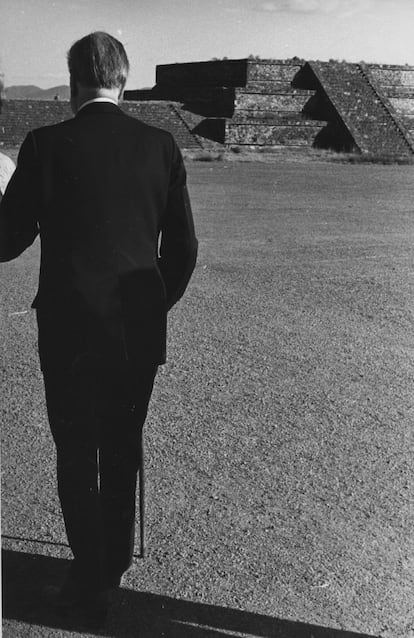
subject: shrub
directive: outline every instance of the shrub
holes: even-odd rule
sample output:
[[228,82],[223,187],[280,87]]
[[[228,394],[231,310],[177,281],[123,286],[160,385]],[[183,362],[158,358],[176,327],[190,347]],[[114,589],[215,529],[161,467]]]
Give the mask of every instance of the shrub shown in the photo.
[[191,152],[185,154],[186,159],[194,161],[206,162],[223,161],[223,152],[214,152],[203,150]]

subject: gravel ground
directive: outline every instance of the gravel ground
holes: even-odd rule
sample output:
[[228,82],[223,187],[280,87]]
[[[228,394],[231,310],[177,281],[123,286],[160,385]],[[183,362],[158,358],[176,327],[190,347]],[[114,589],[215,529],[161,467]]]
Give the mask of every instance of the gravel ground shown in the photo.
[[37,286],[38,244],[13,263],[2,266],[1,295],[3,396],[2,427],[4,608],[3,633],[4,637],[97,635],[128,637],[215,638],[221,636],[344,638],[369,635],[396,638],[414,637],[412,483],[414,342],[413,331],[414,167],[332,165],[325,163],[214,163],[189,163],[189,180],[200,247],[198,264],[186,296],[170,315],[169,361],[159,372],[146,427],[147,461],[147,559],[137,559],[114,606],[107,627],[100,631],[87,630],[79,619],[53,616],[42,599],[42,586],[59,580],[69,556],[55,488],[53,447],[46,420],[41,379],[35,350],[36,326],[30,304]]

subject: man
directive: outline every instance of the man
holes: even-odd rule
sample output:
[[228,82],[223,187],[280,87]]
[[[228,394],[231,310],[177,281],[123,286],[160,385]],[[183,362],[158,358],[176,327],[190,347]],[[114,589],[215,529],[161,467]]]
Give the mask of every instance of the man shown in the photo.
[[58,490],[69,543],[75,557],[57,599],[61,605],[84,604],[106,610],[106,591],[118,585],[132,561],[135,513],[135,495],[142,429],[158,365],[165,363],[166,323],[167,311],[182,297],[195,265],[197,248],[182,156],[172,136],[124,114],[118,106],[130,67],[122,43],[104,32],[93,33],[76,42],[68,52],[73,119],[29,132],[20,150],[16,169],[0,205],[0,261],[13,260],[41,234],[41,262],[38,293],[33,303],[37,313],[40,361],[44,379],[48,416],[57,452]]

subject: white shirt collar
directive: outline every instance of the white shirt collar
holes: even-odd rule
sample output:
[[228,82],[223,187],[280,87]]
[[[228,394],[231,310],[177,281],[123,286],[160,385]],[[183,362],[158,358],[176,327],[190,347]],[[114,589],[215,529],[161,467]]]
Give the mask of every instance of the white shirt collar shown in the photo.
[[99,102],[106,102],[114,104],[118,107],[118,102],[108,97],[99,97],[91,99],[85,102],[78,108],[77,113],[86,106],[92,103]]

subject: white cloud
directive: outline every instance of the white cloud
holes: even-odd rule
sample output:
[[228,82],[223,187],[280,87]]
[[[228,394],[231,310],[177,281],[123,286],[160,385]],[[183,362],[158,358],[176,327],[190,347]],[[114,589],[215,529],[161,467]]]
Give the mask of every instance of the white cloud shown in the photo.
[[309,14],[327,14],[345,17],[373,8],[374,4],[374,0],[347,0],[345,3],[344,0],[272,0],[263,2],[256,2],[252,8],[261,12],[281,12]]
[[276,5],[274,2],[263,2],[265,3],[261,3],[261,5],[257,7],[256,8],[257,11],[269,12],[280,11],[281,7]]

